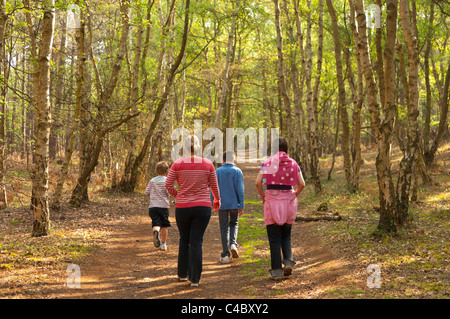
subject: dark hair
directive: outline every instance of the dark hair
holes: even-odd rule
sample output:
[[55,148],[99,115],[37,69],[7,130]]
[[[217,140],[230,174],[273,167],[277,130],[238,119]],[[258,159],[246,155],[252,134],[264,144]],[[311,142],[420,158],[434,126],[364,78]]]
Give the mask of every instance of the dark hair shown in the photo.
[[288,153],[288,145],[287,140],[283,137],[279,137],[278,139],[279,151],[281,151],[287,153]]
[[233,159],[234,155],[235,155],[234,151],[227,151],[223,153],[223,162],[226,162],[227,160],[227,158]]
[[196,151],[200,146],[198,137],[194,135],[190,135],[186,137],[183,137],[183,145],[184,151],[188,154],[186,155],[191,155],[195,153]]
[[169,169],[169,166],[167,162],[161,161],[163,162],[158,162],[156,165],[156,172],[161,175],[162,175],[167,173]]

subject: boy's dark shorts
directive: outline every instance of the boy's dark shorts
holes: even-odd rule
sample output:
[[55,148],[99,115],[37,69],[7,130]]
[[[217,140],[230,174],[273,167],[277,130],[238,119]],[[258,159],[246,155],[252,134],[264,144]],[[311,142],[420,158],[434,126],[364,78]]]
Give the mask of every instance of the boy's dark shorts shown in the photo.
[[156,226],[165,227],[171,227],[171,224],[169,220],[169,208],[152,207],[150,208],[149,209],[149,215],[152,220],[152,227]]

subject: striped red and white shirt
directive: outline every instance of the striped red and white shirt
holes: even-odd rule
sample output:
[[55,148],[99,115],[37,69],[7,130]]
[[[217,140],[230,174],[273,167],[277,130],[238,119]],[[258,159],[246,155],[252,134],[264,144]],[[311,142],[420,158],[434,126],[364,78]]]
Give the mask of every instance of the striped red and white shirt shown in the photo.
[[146,188],[145,193],[150,196],[150,206],[148,207],[170,208],[169,194],[165,186],[166,177],[161,175],[155,177],[151,179]]
[[[169,193],[175,198],[176,206],[178,208],[184,208],[198,206],[204,206],[211,207],[210,189],[211,190],[216,200],[220,199],[218,184],[215,169],[211,161],[205,158],[197,158],[193,159],[189,158],[180,158],[172,164],[166,179],[165,186]],[[174,183],[177,183],[178,189],[175,188]]]

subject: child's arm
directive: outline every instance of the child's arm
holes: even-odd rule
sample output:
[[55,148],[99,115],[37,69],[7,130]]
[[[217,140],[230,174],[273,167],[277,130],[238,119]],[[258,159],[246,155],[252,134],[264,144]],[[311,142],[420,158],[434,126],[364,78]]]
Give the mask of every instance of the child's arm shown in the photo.
[[239,210],[241,211],[243,210],[245,205],[244,202],[245,197],[244,186],[243,174],[241,170],[238,170],[238,181],[237,185],[238,189]]
[[263,175],[261,171],[260,171],[255,181],[255,186],[258,192],[262,199],[263,205],[265,201],[265,195],[263,190],[262,179]]
[[147,186],[145,192],[146,195],[150,195],[151,191],[151,181],[150,181]]

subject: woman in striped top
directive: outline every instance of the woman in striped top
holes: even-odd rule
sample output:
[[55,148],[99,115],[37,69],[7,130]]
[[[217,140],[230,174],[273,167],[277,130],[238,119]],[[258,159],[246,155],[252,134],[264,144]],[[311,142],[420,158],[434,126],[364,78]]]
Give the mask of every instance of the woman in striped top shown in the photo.
[[[170,194],[175,198],[176,210],[175,209],[176,222],[180,233],[178,263],[178,277],[180,281],[190,281],[192,286],[198,286],[202,270],[202,248],[203,236],[211,216],[211,209],[210,188],[217,203],[214,208],[216,210],[220,204],[220,196],[218,186],[216,173],[212,162],[205,158],[194,157],[194,155],[200,147],[198,138],[194,136],[190,136],[183,141],[183,146],[185,150],[185,154],[191,154],[191,157],[181,158],[172,164],[166,179],[165,186]],[[176,181],[178,189],[173,186]]]

